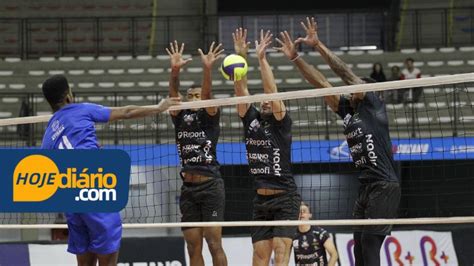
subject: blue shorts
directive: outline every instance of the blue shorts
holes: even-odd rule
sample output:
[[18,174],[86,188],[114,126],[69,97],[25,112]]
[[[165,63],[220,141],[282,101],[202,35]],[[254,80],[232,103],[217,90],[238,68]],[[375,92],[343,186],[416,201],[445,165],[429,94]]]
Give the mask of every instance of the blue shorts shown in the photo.
[[67,251],[74,254],[83,254],[87,252],[90,252],[98,254],[110,254],[118,251],[120,247],[120,243],[122,234],[122,226],[120,214],[117,212],[112,213],[66,213],[67,222],[69,231],[68,249]]

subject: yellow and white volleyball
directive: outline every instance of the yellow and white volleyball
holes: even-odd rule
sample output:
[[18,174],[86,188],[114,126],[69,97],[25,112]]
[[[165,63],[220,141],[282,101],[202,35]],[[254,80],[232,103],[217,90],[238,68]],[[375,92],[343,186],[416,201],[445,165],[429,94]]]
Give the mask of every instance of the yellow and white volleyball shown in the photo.
[[242,56],[234,54],[229,54],[231,55],[226,56],[223,61],[220,67],[220,71],[224,77],[225,79],[235,81],[241,80],[247,74],[248,66],[246,60]]

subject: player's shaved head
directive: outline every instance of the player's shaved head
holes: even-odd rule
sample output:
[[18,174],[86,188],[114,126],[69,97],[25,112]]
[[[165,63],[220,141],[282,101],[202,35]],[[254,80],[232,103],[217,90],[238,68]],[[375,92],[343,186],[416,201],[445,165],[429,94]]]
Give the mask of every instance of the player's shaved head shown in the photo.
[[68,82],[65,76],[61,75],[54,75],[46,80],[43,84],[42,87],[43,94],[46,99],[51,106],[54,111],[57,111],[60,107],[66,103],[68,95],[70,91]]

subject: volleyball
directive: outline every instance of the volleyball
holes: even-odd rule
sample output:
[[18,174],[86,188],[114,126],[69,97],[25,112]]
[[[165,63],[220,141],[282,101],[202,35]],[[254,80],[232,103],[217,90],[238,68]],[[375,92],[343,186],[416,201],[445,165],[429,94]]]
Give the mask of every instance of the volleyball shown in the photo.
[[231,55],[226,56],[223,61],[220,67],[220,71],[225,79],[235,81],[241,80],[246,75],[248,68],[248,66],[246,60],[242,56],[234,54],[229,54]]

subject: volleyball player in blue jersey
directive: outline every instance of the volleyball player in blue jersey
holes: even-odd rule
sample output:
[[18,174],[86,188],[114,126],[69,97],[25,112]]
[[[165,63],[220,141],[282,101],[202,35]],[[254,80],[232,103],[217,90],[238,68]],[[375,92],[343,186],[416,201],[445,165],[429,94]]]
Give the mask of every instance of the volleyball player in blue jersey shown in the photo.
[[[114,107],[105,107],[100,105],[88,103],[74,103],[73,95],[66,78],[61,75],[56,75],[47,79],[42,86],[44,96],[50,105],[54,113],[47,126],[43,139],[42,149],[96,149],[100,147],[96,136],[95,123],[104,123],[124,119],[132,119],[157,114],[167,110],[172,105],[179,104],[179,98],[171,98],[163,100],[157,105],[149,107],[134,106]],[[122,232],[122,225],[120,215],[117,211],[110,213],[66,213],[67,222],[69,231],[68,252],[76,254],[78,265],[83,266],[96,265],[97,261],[101,265],[116,265]]]

